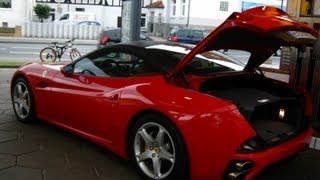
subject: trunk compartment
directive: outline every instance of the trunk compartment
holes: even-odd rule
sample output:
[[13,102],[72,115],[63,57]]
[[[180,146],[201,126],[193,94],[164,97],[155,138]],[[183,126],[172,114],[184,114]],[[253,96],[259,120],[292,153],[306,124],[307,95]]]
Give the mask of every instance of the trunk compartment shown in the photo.
[[241,114],[243,115],[256,131],[260,138],[264,140],[267,145],[273,145],[289,138],[306,129],[307,125],[305,121],[304,110],[304,97],[302,93],[296,92],[288,87],[261,75],[253,74],[244,74],[240,75],[219,77],[207,80],[200,85],[200,91],[207,94],[229,101],[236,105]]

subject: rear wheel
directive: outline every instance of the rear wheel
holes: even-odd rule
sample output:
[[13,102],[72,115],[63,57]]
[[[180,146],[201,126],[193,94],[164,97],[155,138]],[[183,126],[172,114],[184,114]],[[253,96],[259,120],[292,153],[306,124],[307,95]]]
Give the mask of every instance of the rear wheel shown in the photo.
[[42,49],[40,53],[40,58],[42,62],[54,62],[56,60],[57,56],[56,52],[53,48],[49,47],[45,47],[47,48]]
[[19,78],[14,81],[11,91],[12,101],[14,111],[18,119],[19,120],[23,122],[30,122],[35,120],[36,118],[35,111],[35,107],[33,95],[32,91],[27,81],[23,78]]
[[72,49],[70,53],[70,58],[72,61],[80,57],[81,56],[80,52],[76,49]]
[[160,115],[154,114],[147,114],[137,121],[130,132],[129,145],[129,153],[131,161],[136,169],[147,179],[155,180],[156,179],[161,179],[165,180],[170,179],[188,179],[189,174],[188,167],[188,158],[186,150],[180,134],[172,123],[166,118]]

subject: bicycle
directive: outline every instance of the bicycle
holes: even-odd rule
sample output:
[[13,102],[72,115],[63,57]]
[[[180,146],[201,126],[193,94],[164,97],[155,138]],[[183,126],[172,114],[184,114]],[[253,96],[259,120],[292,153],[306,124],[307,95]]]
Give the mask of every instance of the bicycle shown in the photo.
[[64,53],[69,49],[71,49],[70,54],[70,58],[72,61],[77,58],[81,56],[80,52],[76,49],[78,48],[73,48],[73,43],[75,39],[74,37],[72,40],[70,40],[66,41],[64,46],[57,46],[58,42],[52,42],[53,45],[43,48],[40,52],[40,58],[42,62],[46,62],[48,61],[55,62],[57,58],[61,61],[61,58]]

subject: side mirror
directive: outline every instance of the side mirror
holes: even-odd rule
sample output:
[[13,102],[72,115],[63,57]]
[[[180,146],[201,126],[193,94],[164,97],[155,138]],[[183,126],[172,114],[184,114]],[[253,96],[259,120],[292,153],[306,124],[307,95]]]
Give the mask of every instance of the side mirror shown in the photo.
[[68,65],[61,67],[61,71],[65,76],[69,76],[73,74],[74,70],[73,64],[68,64]]

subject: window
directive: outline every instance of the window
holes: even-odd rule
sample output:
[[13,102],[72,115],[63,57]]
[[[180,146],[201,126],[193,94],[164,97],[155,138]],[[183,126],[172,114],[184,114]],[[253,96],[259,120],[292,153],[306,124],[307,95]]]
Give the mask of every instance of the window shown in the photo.
[[65,14],[58,20],[65,20],[69,19],[69,14]]
[[74,73],[86,75],[90,76],[107,77],[126,77],[143,75],[150,74],[155,74],[151,67],[144,62],[144,60],[132,54],[124,52],[119,52],[115,51],[105,52],[105,50],[101,50],[100,52],[90,55],[82,59],[75,64]]
[[175,16],[176,14],[176,0],[172,0],[173,5],[172,6],[172,15]]
[[12,5],[11,0],[0,0],[0,8],[11,8]]
[[80,12],[85,12],[85,8],[75,8],[75,11]]
[[228,11],[228,7],[229,3],[228,1],[221,1],[220,4],[220,11]]
[[194,38],[198,38],[200,39],[204,38],[203,33],[202,31],[198,30],[192,30],[192,35],[190,35]]
[[181,15],[184,16],[185,16],[185,10],[186,4],[186,0],[182,0],[181,3]]
[[301,0],[300,12],[301,16],[315,16],[313,15],[319,16],[320,14],[320,0]]
[[190,30],[184,29],[180,29],[182,30],[178,30],[177,35],[177,36],[181,38],[185,38],[189,37],[189,34]]
[[144,14],[141,14],[141,27],[145,27],[146,25],[146,14],[142,13]]

